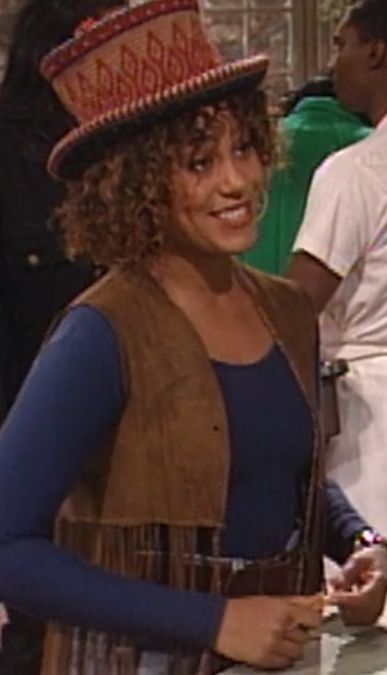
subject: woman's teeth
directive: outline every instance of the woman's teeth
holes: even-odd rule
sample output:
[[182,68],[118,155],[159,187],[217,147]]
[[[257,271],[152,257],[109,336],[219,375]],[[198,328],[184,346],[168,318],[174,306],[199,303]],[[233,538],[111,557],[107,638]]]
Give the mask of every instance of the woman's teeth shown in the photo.
[[242,206],[236,208],[226,209],[217,213],[217,217],[231,222],[240,220],[247,217],[248,213],[248,210],[246,206]]

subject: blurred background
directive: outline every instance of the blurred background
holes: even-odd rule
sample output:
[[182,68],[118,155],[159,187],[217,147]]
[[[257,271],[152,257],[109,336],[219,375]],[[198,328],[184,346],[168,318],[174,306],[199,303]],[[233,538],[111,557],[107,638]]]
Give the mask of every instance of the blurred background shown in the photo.
[[[208,26],[224,54],[231,59],[264,50],[271,55],[271,70],[268,82],[274,100],[290,89],[297,87],[310,77],[323,69],[328,63],[333,30],[338,18],[350,0],[202,0]],[[0,0],[0,78],[13,18],[24,0]]]

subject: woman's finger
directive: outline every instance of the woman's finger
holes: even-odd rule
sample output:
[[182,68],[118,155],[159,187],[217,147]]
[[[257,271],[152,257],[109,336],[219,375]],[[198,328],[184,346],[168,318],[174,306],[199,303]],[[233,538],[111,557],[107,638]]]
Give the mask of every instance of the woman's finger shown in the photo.
[[275,653],[269,657],[258,664],[252,664],[257,665],[261,668],[273,670],[278,670],[287,668],[293,666],[293,660],[283,656],[277,653]]
[[292,640],[287,637],[283,637],[275,648],[275,653],[284,658],[286,658],[294,662],[302,657],[304,650],[305,643],[296,642]]
[[331,600],[339,606],[354,607],[361,606],[367,598],[373,595],[377,596],[384,591],[385,585],[385,580],[382,574],[378,571],[374,571],[369,574],[366,581],[359,587],[350,591],[344,591],[337,590],[331,594]]
[[310,638],[310,629],[298,626],[295,626],[286,630],[285,637],[291,641],[301,645],[304,645]]

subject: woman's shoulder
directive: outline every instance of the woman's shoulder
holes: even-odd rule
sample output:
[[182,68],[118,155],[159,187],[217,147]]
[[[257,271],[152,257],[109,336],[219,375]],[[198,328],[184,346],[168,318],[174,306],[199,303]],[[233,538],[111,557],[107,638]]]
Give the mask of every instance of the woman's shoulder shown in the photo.
[[165,299],[165,295],[157,284],[145,270],[141,271],[130,270],[123,267],[117,266],[112,268],[101,278],[84,292],[74,301],[73,305],[89,305],[96,308],[107,317],[114,326],[123,326],[130,327],[131,331],[136,331],[136,326],[148,321],[150,316],[160,318],[165,314],[168,304]]
[[263,305],[272,318],[275,319],[283,325],[290,321],[295,328],[297,327],[304,333],[306,331],[312,335],[316,334],[317,326],[317,318],[310,298],[303,288],[296,282],[286,278],[271,274],[243,265],[243,269],[254,283],[258,296],[258,302]]

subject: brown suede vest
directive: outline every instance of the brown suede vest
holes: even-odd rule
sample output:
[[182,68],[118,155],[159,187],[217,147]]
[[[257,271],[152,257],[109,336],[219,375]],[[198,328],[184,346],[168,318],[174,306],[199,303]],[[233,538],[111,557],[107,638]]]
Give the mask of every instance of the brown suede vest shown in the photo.
[[[230,462],[230,453],[227,418],[220,389],[202,342],[189,321],[150,277],[130,277],[128,273],[116,270],[112,272],[76,300],[75,305],[89,305],[101,311],[111,324],[117,337],[121,355],[122,375],[128,397],[119,422],[100,457],[89,467],[59,514],[56,534],[57,542],[76,551],[90,561],[113,571],[186,588],[199,587],[192,562],[196,552],[196,536],[199,528],[206,528],[211,535],[213,560],[217,559],[219,534],[224,522]],[[260,274],[240,267],[238,273],[255,300],[257,309],[288,360],[312,413],[315,425],[315,440],[310,479],[305,505],[303,538],[295,565],[297,572],[288,592],[313,592],[319,587],[322,537],[321,468],[318,426],[316,325],[313,311],[303,292],[288,281]],[[52,627],[47,644],[44,674],[68,675],[63,663],[63,630]],[[206,591],[225,591],[220,580],[218,567],[214,563]],[[167,528],[168,559],[159,554],[161,528]]]

